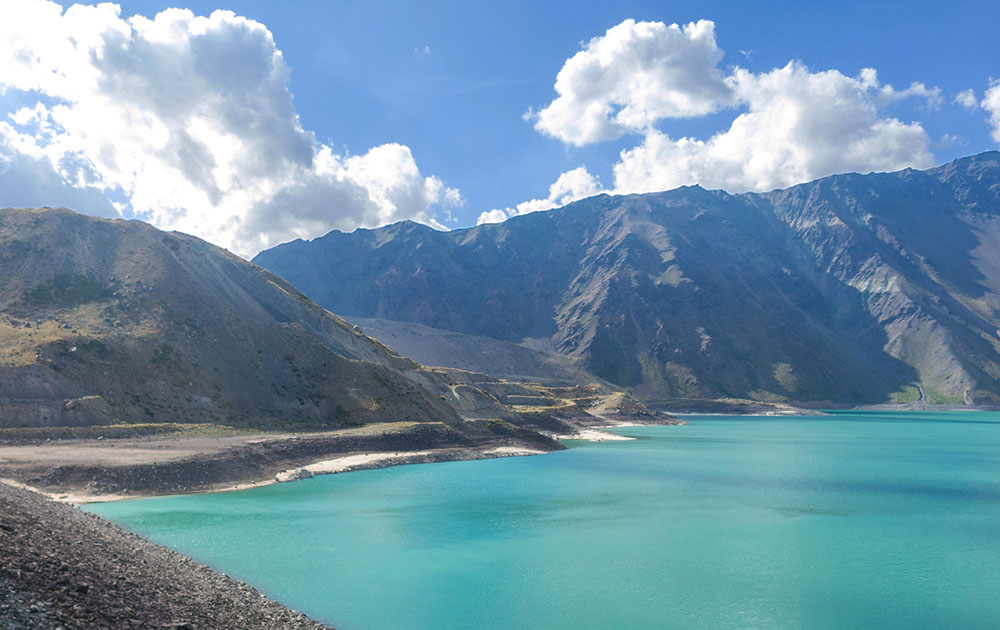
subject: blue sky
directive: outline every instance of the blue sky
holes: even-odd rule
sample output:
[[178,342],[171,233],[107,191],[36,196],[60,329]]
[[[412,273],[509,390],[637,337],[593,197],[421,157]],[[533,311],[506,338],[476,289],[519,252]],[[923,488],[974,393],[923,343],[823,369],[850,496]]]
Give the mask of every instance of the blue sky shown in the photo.
[[[150,18],[170,6],[182,6],[201,16],[221,7],[266,26],[292,75],[287,83],[301,127],[336,156],[361,156],[374,147],[393,143],[407,147],[421,177],[435,177],[442,187],[406,212],[398,201],[391,211],[329,218],[354,193],[336,189],[296,226],[293,205],[308,205],[320,196],[300,192],[267,199],[255,217],[231,217],[263,235],[253,238],[227,239],[225,221],[199,234],[250,256],[255,249],[292,236],[316,236],[332,227],[343,229],[409,217],[447,227],[473,226],[482,213],[496,208],[513,215],[517,204],[533,199],[541,202],[520,210],[539,209],[596,189],[632,191],[702,179],[711,187],[754,189],[795,182],[771,173],[716,178],[705,152],[684,154],[685,164],[666,173],[636,172],[617,181],[613,170],[622,150],[661,144],[638,157],[656,161],[675,155],[672,143],[665,154],[662,143],[688,137],[703,141],[729,129],[735,118],[752,107],[765,108],[776,100],[752,100],[763,90],[761,78],[732,102],[711,104],[709,113],[650,115],[642,126],[620,126],[612,139],[571,138],[563,120],[542,131],[523,114],[544,109],[558,96],[552,87],[561,68],[592,39],[629,19],[683,25],[703,19],[714,23],[714,42],[724,53],[717,65],[721,77],[732,77],[736,67],[760,77],[797,59],[803,66],[799,80],[829,69],[856,80],[864,67],[877,70],[877,89],[889,84],[900,92],[918,81],[928,90],[923,94],[882,99],[873,123],[894,119],[905,125],[918,123],[923,136],[906,135],[908,147],[883,160],[838,161],[826,156],[802,167],[801,177],[829,174],[823,170],[880,170],[879,166],[923,166],[998,147],[988,110],[979,105],[994,77],[1000,78],[1000,8],[993,3],[941,2],[872,3],[732,2],[496,2],[184,2],[122,2],[120,20],[139,13]],[[118,212],[194,232],[214,210],[207,208],[189,221],[172,221],[179,211],[143,202],[142,184],[100,171],[75,180],[76,188],[100,189],[118,204]],[[0,65],[0,84],[10,83],[0,102],[8,114],[37,102],[50,105],[75,98],[76,92],[5,79]],[[549,188],[562,174],[582,166],[587,172],[566,188],[566,195],[549,195]],[[954,103],[957,93],[972,88],[976,106]],[[259,226],[273,219],[285,227],[269,231]],[[457,189],[461,204],[441,190]],[[97,28],[82,21],[66,28]],[[759,142],[760,135],[743,138],[744,142]],[[192,197],[191,205],[212,205]],[[16,129],[30,135],[30,125]]]
[[[230,8],[267,25],[292,68],[292,91],[305,127],[357,153],[380,143],[398,141],[411,147],[420,165],[461,190],[468,203],[457,215],[464,226],[474,222],[478,212],[542,196],[561,172],[585,164],[605,181],[619,150],[630,145],[628,138],[594,147],[570,148],[537,132],[520,117],[530,107],[540,107],[553,99],[553,81],[562,64],[586,41],[628,18],[681,24],[702,19],[714,20],[726,62],[764,71],[798,58],[815,70],[836,69],[853,76],[864,67],[874,67],[884,82],[905,86],[916,80],[942,88],[945,98],[969,87],[982,92],[991,76],[1000,77],[1000,4],[985,2],[771,2],[767,3],[729,2],[373,2],[279,3],[260,1],[228,5],[210,2],[186,3],[197,13],[209,13],[216,8]],[[985,116],[948,103],[936,112],[921,111],[918,104],[900,104],[898,117],[923,120],[933,140],[950,133],[966,141],[934,152],[939,161],[995,148]],[[683,134],[711,135],[732,118],[725,114],[717,120],[677,120],[670,126]],[[122,9],[150,15],[173,4],[166,2],[126,2]]]

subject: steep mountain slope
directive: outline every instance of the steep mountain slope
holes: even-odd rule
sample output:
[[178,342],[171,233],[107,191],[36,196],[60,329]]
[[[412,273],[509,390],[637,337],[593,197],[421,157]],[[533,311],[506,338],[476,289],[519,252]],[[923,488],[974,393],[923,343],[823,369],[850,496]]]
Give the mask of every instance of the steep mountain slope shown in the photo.
[[474,372],[487,373],[500,378],[513,381],[530,381],[555,386],[568,386],[584,384],[595,381],[596,377],[585,370],[580,360],[554,353],[538,350],[514,343],[483,336],[470,335],[433,328],[422,324],[377,319],[355,318],[351,321],[360,327],[364,333],[390,346],[399,353],[425,365],[451,367]]
[[590,198],[553,211],[517,217],[502,223],[443,233],[407,221],[380,229],[330,234],[310,242],[295,241],[261,253],[255,261],[288,279],[325,307],[349,317],[385,318],[546,347],[580,360],[595,374],[647,398],[732,396],[771,400],[856,402],[910,401],[965,403],[1000,401],[1000,154],[991,151],[924,172],[834,176],[773,193],[732,195],[691,186],[656,194]]
[[450,392],[447,381],[422,369],[315,304],[281,278],[194,237],[160,231],[140,222],[103,220],[62,210],[0,210],[0,427],[109,424],[117,422],[203,422],[261,426],[324,426],[404,420],[459,421],[459,411],[441,397]]

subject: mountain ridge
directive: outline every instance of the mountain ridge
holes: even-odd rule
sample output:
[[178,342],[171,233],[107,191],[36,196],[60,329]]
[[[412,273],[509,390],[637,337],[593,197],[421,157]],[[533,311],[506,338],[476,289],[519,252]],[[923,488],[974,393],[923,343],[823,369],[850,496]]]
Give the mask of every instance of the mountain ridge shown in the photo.
[[1000,264],[993,252],[1000,247],[1000,152],[987,152],[924,171],[835,175],[778,191],[734,194],[692,186],[659,193],[620,196],[598,195],[554,210],[515,217],[504,222],[445,232],[410,223],[345,233],[335,231],[312,241],[294,241],[261,253],[253,260],[283,276],[324,306],[347,316],[398,320],[519,343],[549,344],[562,354],[582,359],[594,374],[644,397],[736,397],[778,401],[907,402],[923,391],[937,403],[995,402],[1000,394],[997,334],[1000,323]]

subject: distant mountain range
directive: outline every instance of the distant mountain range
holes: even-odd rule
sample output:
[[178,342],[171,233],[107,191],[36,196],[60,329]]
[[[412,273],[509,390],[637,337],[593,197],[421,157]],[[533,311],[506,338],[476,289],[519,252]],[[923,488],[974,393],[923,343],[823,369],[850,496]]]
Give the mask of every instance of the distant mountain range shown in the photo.
[[988,152],[925,171],[906,170],[887,174],[843,174],[764,194],[731,194],[694,187],[641,195],[592,197],[555,210],[516,217],[501,223],[443,232],[410,222],[284,244],[259,254],[253,261],[288,280],[321,305],[344,316],[406,322],[553,351],[577,360],[578,366],[645,399],[688,397],[736,397],[762,400],[846,403],[913,402],[967,404],[1000,402],[1000,153]]

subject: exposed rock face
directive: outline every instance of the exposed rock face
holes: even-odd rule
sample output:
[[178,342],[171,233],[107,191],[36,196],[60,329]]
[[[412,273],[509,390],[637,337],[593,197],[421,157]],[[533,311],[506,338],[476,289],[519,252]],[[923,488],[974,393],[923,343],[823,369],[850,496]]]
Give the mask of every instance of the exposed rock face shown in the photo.
[[691,186],[657,194],[589,198],[557,210],[514,218],[502,223],[443,233],[409,222],[346,234],[336,231],[310,242],[295,241],[261,253],[254,261],[285,277],[325,307],[347,316],[415,322],[441,329],[534,345],[580,359],[591,372],[644,398],[734,397],[776,401],[905,402],[996,403],[1000,398],[1000,154],[992,151],[927,171],[838,175],[773,193],[732,195]]
[[81,426],[145,422],[210,422],[241,426],[279,427],[334,426],[402,420],[459,422],[459,412],[441,396],[451,393],[446,375],[429,373],[315,304],[279,277],[194,237],[163,232],[137,221],[108,221],[61,210],[20,210],[0,209],[0,427]]

